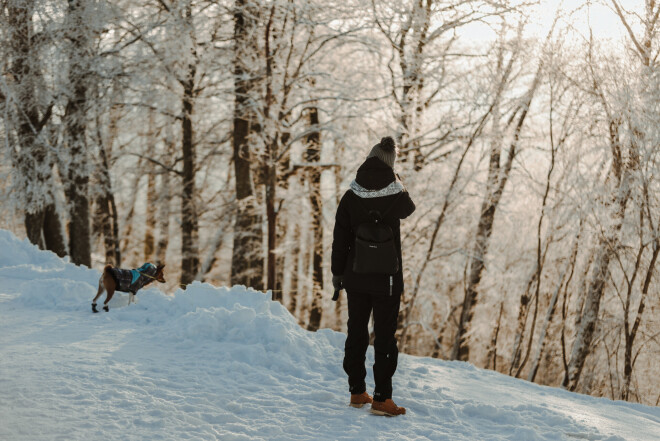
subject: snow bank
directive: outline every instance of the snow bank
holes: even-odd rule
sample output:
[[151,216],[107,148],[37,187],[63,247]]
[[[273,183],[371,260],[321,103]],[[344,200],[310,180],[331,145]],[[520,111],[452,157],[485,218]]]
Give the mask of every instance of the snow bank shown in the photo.
[[[38,280],[59,280],[63,282],[83,283],[87,285],[94,285],[98,282],[99,272],[84,267],[80,267],[68,262],[68,257],[61,259],[54,253],[40,250],[26,239],[20,240],[7,230],[0,230],[0,277],[2,281],[1,289],[5,292],[23,292],[20,287],[22,286],[28,289]],[[47,295],[60,296],[59,290],[46,290]],[[59,299],[53,299],[47,304],[51,306],[60,303]],[[25,301],[30,295],[26,293]]]
[[[244,287],[220,288],[197,282],[168,296],[154,287],[138,292],[138,304],[127,306],[127,295],[118,292],[112,300],[110,313],[91,314],[90,306],[100,274],[98,270],[77,267],[0,229],[0,440],[127,440],[246,440],[389,439],[412,440],[546,440],[657,441],[660,437],[660,409],[595,398],[532,384],[462,363],[401,355],[394,381],[395,399],[410,410],[408,416],[389,419],[370,415],[368,410],[347,407],[348,395],[342,364],[344,335],[326,329],[312,334],[300,328],[286,309],[267,295]],[[370,347],[366,363],[373,363],[373,352]],[[366,384],[374,388],[370,368]]]
[[[325,360],[330,353],[340,357],[345,335],[328,330],[322,330],[313,334],[302,329],[291,314],[278,302],[273,302],[270,295],[240,286],[231,288],[217,287],[206,283],[194,282],[185,290],[179,289],[172,295],[165,295],[153,284],[138,292],[136,305],[128,305],[128,295],[117,291],[109,304],[112,314],[102,318],[123,322],[125,326],[148,325],[166,340],[191,345],[203,341],[208,341],[234,345],[239,351],[238,358],[253,364],[263,363],[269,367],[285,368],[302,377],[319,366],[317,360]],[[77,266],[62,260],[53,253],[40,250],[26,240],[21,241],[7,231],[0,230],[0,263],[0,277],[12,281],[3,291],[20,293],[12,303],[31,308],[52,311],[87,312],[97,289],[100,271]],[[258,350],[246,349],[250,346],[258,346]],[[106,297],[104,293],[98,302],[102,303]],[[263,356],[268,353],[278,356]]]

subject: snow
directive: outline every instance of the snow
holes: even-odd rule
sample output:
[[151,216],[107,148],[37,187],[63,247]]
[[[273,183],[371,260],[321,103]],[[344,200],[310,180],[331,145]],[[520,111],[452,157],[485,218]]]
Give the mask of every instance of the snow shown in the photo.
[[[387,418],[370,415],[367,405],[360,410],[349,407],[346,380],[342,365],[344,335],[327,329],[312,334],[302,329],[283,306],[270,300],[270,295],[242,287],[224,288],[198,282],[169,296],[152,287],[138,292],[138,304],[127,306],[128,296],[117,292],[108,313],[92,314],[90,307],[100,272],[74,265],[0,230],[0,440],[308,440],[324,439],[471,440],[660,440],[660,409],[575,394],[518,380],[464,363],[401,355],[394,380],[395,402],[408,408],[406,417]],[[370,347],[366,362],[373,363],[373,351]],[[370,368],[367,387],[374,387]]]

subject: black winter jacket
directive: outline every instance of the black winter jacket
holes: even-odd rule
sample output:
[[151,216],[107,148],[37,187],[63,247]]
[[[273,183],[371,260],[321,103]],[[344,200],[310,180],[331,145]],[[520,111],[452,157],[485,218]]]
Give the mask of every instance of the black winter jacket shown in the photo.
[[403,185],[397,178],[392,168],[375,156],[366,160],[358,170],[356,178],[342,198],[337,209],[332,248],[332,275],[344,275],[343,286],[347,291],[380,294],[388,294],[390,290],[389,275],[373,274],[355,274],[353,270],[355,231],[359,224],[371,221],[367,210],[378,210],[381,214],[388,210],[383,222],[390,226],[393,232],[400,265],[399,272],[394,275],[392,291],[392,295],[399,295],[403,290],[403,285],[400,228],[400,220],[409,216],[415,211],[415,205]]

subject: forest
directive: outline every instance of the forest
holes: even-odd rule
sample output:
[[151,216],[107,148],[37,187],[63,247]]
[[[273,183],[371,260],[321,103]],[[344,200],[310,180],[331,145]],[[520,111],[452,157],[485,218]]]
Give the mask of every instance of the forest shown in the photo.
[[106,263],[133,269],[146,261],[164,263],[170,292],[199,280],[221,286],[243,285],[272,293],[306,329],[346,330],[345,296],[332,303],[330,253],[336,206],[373,145],[386,135],[395,138],[399,153],[395,168],[418,208],[402,225],[405,290],[397,329],[400,352],[467,362],[511,376],[587,394],[654,405],[660,404],[660,318],[660,288],[657,261],[660,245],[660,1],[641,0],[0,0],[0,226],[77,264],[100,269]]

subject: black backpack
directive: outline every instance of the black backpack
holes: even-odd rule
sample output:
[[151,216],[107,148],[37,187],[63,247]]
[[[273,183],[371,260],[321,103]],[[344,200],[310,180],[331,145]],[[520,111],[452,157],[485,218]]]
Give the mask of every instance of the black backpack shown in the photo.
[[353,264],[353,272],[360,274],[380,274],[391,275],[396,274],[399,270],[400,265],[395,243],[394,235],[390,226],[382,222],[386,215],[393,207],[401,194],[400,192],[396,199],[382,214],[376,210],[368,210],[360,200],[359,196],[356,196],[359,204],[369,216],[372,222],[366,222],[357,226],[355,233],[355,254]]

